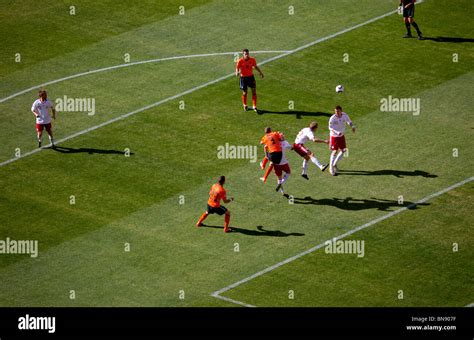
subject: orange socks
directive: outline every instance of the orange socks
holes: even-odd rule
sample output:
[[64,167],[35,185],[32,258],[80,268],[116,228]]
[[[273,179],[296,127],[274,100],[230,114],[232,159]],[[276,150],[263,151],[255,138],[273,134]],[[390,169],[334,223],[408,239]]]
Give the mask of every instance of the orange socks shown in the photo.
[[263,177],[264,179],[264,181],[265,183],[269,175],[273,169],[274,168],[273,163],[267,168],[267,169]]
[[256,106],[257,108],[257,98],[256,94],[252,94],[252,101],[254,109]]
[[230,216],[231,215],[227,214],[225,216],[224,231],[226,231],[229,227],[230,220]]
[[247,95],[242,95],[242,102],[244,106],[247,106]]
[[196,225],[197,227],[201,226],[203,221],[207,218],[208,214],[207,212],[204,212],[201,216],[199,220]]

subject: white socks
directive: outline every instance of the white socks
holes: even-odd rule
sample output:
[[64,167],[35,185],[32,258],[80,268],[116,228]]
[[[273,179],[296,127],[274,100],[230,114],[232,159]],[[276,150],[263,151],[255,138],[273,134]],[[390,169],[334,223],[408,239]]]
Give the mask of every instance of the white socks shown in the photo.
[[317,158],[313,155],[312,157],[311,155],[311,160],[318,168],[322,169],[323,167],[322,165]]
[[340,161],[343,156],[344,152],[343,151],[339,151],[338,155],[337,156],[334,161],[333,166],[336,166],[339,161]]
[[280,184],[284,184],[287,180],[288,179],[290,174],[286,173],[285,173],[284,177],[282,178],[284,179],[282,179]]
[[303,173],[301,174],[307,174],[308,161],[305,159],[303,161]]

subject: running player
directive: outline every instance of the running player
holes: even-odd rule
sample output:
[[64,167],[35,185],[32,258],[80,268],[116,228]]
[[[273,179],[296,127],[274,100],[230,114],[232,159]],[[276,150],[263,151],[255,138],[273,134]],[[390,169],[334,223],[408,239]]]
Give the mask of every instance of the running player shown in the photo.
[[405,25],[407,30],[407,34],[403,37],[406,38],[410,38],[412,37],[410,24],[411,25],[416,29],[419,41],[423,39],[422,34],[417,24],[414,20],[415,4],[416,0],[400,0],[400,4],[403,8],[403,14]]
[[203,226],[203,221],[207,218],[209,214],[213,214],[215,213],[219,215],[225,215],[224,232],[227,233],[233,230],[229,227],[230,219],[230,211],[228,210],[222,205],[220,203],[221,199],[224,203],[228,203],[234,200],[233,196],[228,199],[227,200],[226,191],[223,187],[225,180],[225,176],[220,176],[217,183],[213,185],[210,190],[209,197],[207,205],[207,209],[201,216],[199,220],[196,224],[196,228],[197,227]]
[[[330,140],[330,147],[331,151],[330,162],[330,172],[333,176],[337,175],[337,163],[342,159],[343,155],[347,150],[347,148],[344,134],[345,130],[345,124],[349,125],[354,133],[356,128],[355,126],[346,113],[342,111],[342,107],[338,105],[335,108],[335,114],[331,116],[329,120]],[[337,154],[338,150],[340,152]]]
[[42,144],[42,135],[43,129],[46,129],[51,144],[54,149],[54,140],[52,132],[51,124],[51,120],[50,109],[52,113],[52,118],[55,119],[56,112],[52,104],[47,98],[47,92],[44,90],[39,90],[39,98],[33,104],[31,110],[36,118],[36,126],[38,146],[40,148]]
[[236,77],[240,75],[240,88],[242,91],[242,101],[245,112],[248,110],[247,101],[247,90],[249,86],[252,90],[252,96],[253,110],[258,113],[257,105],[257,101],[256,82],[253,73],[254,67],[259,73],[261,78],[263,79],[264,75],[258,66],[255,59],[249,56],[249,50],[244,48],[243,53],[243,57],[238,60],[236,66],[235,73]]
[[320,139],[314,136],[314,132],[318,129],[318,123],[313,121],[307,128],[303,128],[298,134],[293,145],[293,150],[297,153],[304,158],[303,163],[302,177],[309,180],[307,173],[308,161],[311,160],[321,171],[325,171],[328,165],[322,165],[312,152],[303,145],[309,140],[310,140],[316,143],[324,143],[328,144],[328,141]]

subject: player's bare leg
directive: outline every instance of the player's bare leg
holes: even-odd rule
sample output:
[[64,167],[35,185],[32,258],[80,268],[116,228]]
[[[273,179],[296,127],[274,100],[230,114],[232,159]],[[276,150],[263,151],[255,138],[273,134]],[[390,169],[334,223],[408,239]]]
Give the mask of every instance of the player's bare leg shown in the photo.
[[230,219],[230,211],[227,210],[225,214],[225,215],[224,232],[227,233],[232,231],[233,230],[229,227]]

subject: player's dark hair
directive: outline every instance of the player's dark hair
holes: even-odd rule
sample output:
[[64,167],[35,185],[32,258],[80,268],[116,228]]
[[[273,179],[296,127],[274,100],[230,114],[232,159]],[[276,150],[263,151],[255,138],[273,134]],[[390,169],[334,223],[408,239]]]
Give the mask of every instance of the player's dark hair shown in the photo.
[[270,133],[272,131],[270,127],[265,127],[265,133]]
[[218,180],[218,183],[222,185],[225,183],[225,176],[220,176]]
[[313,130],[317,128],[318,127],[318,123],[316,121],[312,121],[314,122],[311,122],[309,126],[311,130]]
[[338,104],[335,108],[335,109],[340,110],[342,111],[342,107],[339,105]]
[[40,98],[41,97],[44,96],[42,95],[47,93],[46,90],[39,90],[38,94]]
[[248,53],[249,53],[249,51],[246,47],[245,49],[243,49],[244,54],[245,52]]

